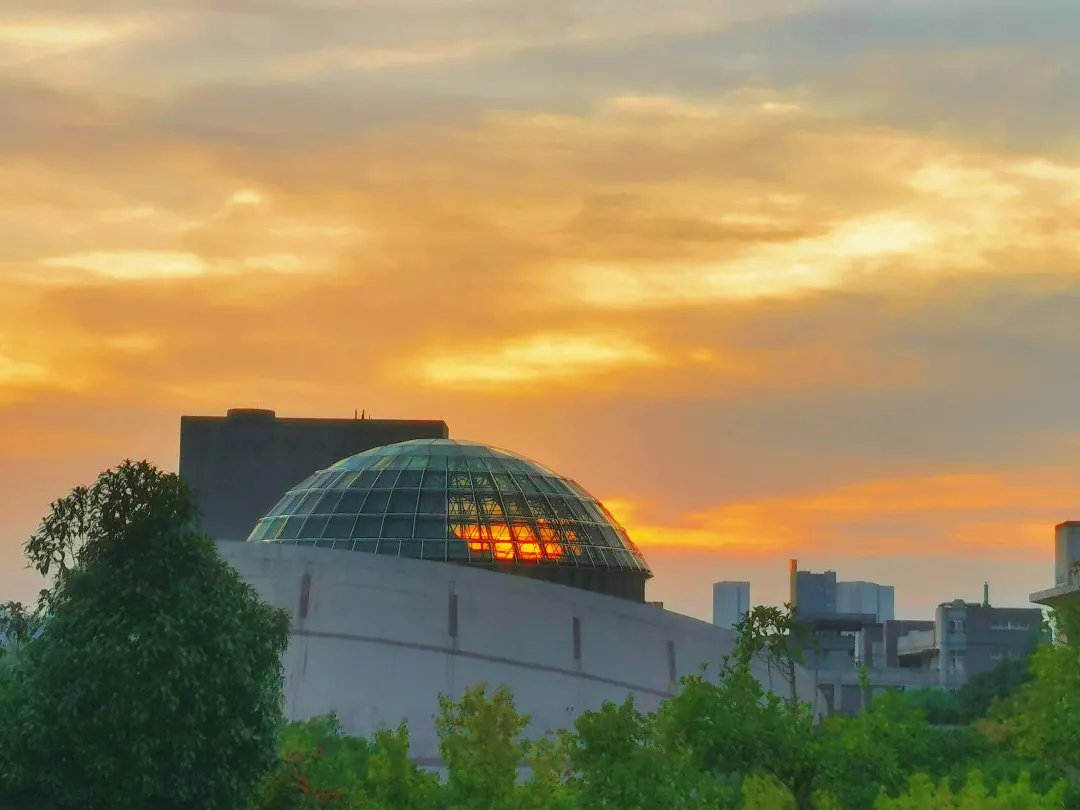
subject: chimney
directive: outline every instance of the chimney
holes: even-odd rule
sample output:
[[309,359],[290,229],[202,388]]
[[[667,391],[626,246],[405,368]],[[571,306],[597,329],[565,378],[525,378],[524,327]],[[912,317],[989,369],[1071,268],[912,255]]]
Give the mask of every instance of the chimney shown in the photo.
[[789,559],[789,601],[793,607],[797,609],[797,582],[798,564],[796,559]]
[[989,586],[987,582],[984,582],[983,591],[983,603],[982,603],[984,607],[989,607]]

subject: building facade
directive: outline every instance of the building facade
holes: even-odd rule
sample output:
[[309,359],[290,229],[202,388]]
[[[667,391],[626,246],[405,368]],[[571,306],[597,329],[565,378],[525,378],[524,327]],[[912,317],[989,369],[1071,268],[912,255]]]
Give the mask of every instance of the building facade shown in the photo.
[[318,470],[323,469],[343,458],[382,445],[411,439],[446,438],[450,431],[442,420],[328,419],[277,418],[273,410],[233,409],[225,417],[189,416],[181,417],[179,475],[192,489],[207,532],[216,540],[244,540],[257,520],[280,499],[283,493]]
[[[518,709],[532,717],[527,736],[570,727],[581,713],[632,696],[641,711],[653,710],[674,692],[681,677],[706,671],[715,675],[733,648],[733,635],[721,628],[647,604],[572,587],[456,564],[301,545],[220,542],[219,551],[266,601],[289,612],[293,631],[284,659],[286,712],[289,719],[302,719],[334,711],[348,733],[368,735],[381,726],[408,722],[413,756],[421,764],[438,766],[438,748],[434,725],[440,693],[456,698],[475,684],[510,687]],[[800,667],[797,674],[797,693],[820,714],[825,710],[812,675]],[[785,695],[787,687],[775,671],[755,662],[754,673],[766,687]]]
[[745,581],[724,581],[713,584],[713,625],[730,630],[741,621],[750,610],[750,583]]

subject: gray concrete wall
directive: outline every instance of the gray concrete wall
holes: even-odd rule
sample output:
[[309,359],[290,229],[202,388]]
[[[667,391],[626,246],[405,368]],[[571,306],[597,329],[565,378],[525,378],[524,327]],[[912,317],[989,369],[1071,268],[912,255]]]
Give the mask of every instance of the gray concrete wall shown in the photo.
[[[698,672],[704,663],[715,673],[735,641],[730,631],[652,606],[572,588],[451,564],[374,555],[330,549],[273,544],[219,542],[221,553],[267,601],[291,613],[293,637],[285,657],[287,716],[298,719],[335,711],[349,733],[369,734],[381,725],[408,721],[416,760],[435,765],[438,747],[434,727],[439,692],[457,697],[477,682],[510,687],[520,710],[534,717],[528,735],[568,726],[583,712],[633,695],[641,709],[650,710],[671,694],[679,677]],[[801,670],[797,681],[800,696],[823,711],[812,674]],[[755,672],[765,685],[784,693],[783,681],[762,667]]]

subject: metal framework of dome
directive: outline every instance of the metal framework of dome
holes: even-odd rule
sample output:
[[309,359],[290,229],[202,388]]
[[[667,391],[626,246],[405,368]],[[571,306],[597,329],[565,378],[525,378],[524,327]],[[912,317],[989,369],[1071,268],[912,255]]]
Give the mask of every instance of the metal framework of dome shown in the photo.
[[643,556],[611,513],[577,483],[523,457],[490,446],[453,440],[438,439],[408,441],[376,448],[345,459],[313,475],[288,492],[252,531],[247,541],[311,545],[485,567],[643,601],[645,582],[652,574]]

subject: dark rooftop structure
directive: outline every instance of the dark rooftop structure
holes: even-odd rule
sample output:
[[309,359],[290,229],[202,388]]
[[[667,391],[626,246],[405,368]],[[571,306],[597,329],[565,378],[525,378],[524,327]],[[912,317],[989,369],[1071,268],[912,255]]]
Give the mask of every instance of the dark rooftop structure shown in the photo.
[[417,438],[447,438],[450,430],[442,420],[278,418],[272,410],[233,409],[225,416],[185,416],[181,417],[179,475],[192,488],[207,532],[216,540],[244,540],[254,525],[292,486],[345,457],[379,446]]
[[443,439],[407,441],[374,449],[347,458],[295,484],[252,530],[249,541],[307,545],[476,566],[586,589],[643,602],[644,583],[652,574],[643,556],[608,510],[577,483],[527,459],[487,445]]

